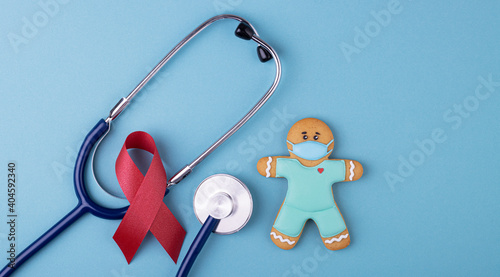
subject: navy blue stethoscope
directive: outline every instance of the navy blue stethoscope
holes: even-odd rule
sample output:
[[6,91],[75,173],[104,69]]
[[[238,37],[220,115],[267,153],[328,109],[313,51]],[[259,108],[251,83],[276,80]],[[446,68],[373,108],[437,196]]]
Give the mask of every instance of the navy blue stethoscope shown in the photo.
[[[132,99],[178,51],[188,42],[205,28],[217,21],[224,19],[232,19],[240,22],[235,32],[237,37],[247,40],[253,40],[258,44],[257,51],[260,61],[265,62],[274,59],[276,67],[276,71],[273,83],[261,99],[238,122],[198,157],[179,171],[168,181],[166,193],[168,193],[170,186],[177,184],[189,174],[193,169],[197,165],[240,128],[260,109],[276,90],[281,77],[281,64],[279,58],[274,49],[261,39],[253,26],[246,20],[238,16],[225,14],[216,16],[209,19],[196,28],[175,46],[147,75],[133,90],[127,97],[122,97],[111,110],[108,117],[99,121],[86,136],[78,153],[75,165],[73,181],[78,202],[76,207],[18,255],[15,260],[15,267],[10,267],[10,263],[0,271],[0,277],[5,277],[10,275],[20,266],[69,226],[86,213],[105,219],[122,219],[129,206],[115,209],[106,208],[98,204],[91,199],[85,187],[84,172],[90,153],[95,144],[109,132],[111,123],[125,109]],[[207,217],[211,224],[204,224],[208,230],[214,231],[221,218]],[[221,194],[216,197],[222,197],[225,204],[228,194]],[[197,255],[191,255],[190,261]],[[190,265],[183,272],[189,271]],[[224,215],[228,218],[232,213]],[[203,246],[199,242],[197,246]]]

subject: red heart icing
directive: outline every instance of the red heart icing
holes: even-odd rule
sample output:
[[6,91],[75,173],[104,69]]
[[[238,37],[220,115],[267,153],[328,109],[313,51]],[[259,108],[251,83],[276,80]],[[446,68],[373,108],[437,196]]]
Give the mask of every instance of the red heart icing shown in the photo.
[[324,168],[318,168],[318,172],[321,174],[324,170]]

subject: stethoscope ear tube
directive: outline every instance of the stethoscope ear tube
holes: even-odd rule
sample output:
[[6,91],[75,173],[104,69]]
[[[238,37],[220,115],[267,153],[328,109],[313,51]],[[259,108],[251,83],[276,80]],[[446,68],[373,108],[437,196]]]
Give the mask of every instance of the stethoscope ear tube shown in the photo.
[[276,89],[281,79],[281,62],[275,50],[268,44],[260,38],[257,32],[250,22],[238,16],[229,14],[222,14],[208,19],[196,28],[177,44],[139,83],[126,97],[121,98],[115,106],[110,111],[109,115],[106,120],[106,123],[110,123],[118,117],[125,109],[139,92],[158,72],[182,47],[203,30],[215,22],[225,19],[231,19],[240,22],[235,32],[236,37],[246,40],[252,40],[258,44],[257,53],[260,61],[265,62],[273,59],[276,66],[275,77],[270,87],[257,103],[232,127],[223,135],[195,159],[172,176],[167,185],[169,187],[178,183],[193,171],[194,168],[240,128],[263,106],[272,95]]
[[183,277],[187,276],[194,262],[198,255],[201,251],[203,247],[211,233],[215,231],[220,220],[221,219],[216,219],[209,215],[205,222],[195,238],[181,264],[176,276],[179,277]]

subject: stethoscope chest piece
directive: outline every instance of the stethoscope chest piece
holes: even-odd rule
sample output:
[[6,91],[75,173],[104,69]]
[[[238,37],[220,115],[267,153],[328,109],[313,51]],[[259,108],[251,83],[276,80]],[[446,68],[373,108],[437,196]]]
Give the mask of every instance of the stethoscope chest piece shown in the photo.
[[235,177],[225,174],[217,174],[209,177],[202,181],[196,190],[193,202],[194,211],[199,221],[203,224],[209,216],[219,220],[219,222],[214,232],[218,234],[231,234],[236,232],[243,228],[249,220],[251,216],[253,207],[253,203],[251,195],[245,184]]
[[232,234],[242,229],[249,220],[252,213],[253,205],[251,194],[245,184],[233,176],[225,174],[217,174],[209,177],[200,183],[195,193],[193,204],[195,213],[202,226],[192,243],[177,273],[176,277],[183,277],[187,276],[195,260],[211,233],[224,234]]

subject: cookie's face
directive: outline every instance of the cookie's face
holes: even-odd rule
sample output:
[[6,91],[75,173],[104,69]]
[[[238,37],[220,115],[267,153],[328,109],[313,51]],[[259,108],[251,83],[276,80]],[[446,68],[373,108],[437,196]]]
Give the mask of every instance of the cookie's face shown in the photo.
[[291,157],[300,160],[306,160],[313,161],[327,158],[334,147],[333,135],[329,127],[325,123],[318,119],[312,118],[305,118],[295,123],[291,128],[287,136],[287,145]]

